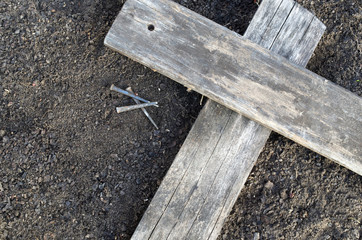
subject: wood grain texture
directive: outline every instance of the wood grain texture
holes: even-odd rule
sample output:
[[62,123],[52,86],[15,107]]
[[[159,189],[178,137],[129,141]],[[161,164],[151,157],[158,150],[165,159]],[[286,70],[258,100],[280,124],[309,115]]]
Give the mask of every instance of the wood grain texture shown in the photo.
[[[132,239],[167,239],[194,239],[216,239],[221,229],[257,159],[271,131],[264,127],[209,99],[195,123],[180,151],[133,235]],[[304,18],[306,22],[310,22],[314,17],[309,13],[290,15],[290,12],[285,12],[282,18],[278,12],[284,10],[271,1],[264,0],[249,26],[245,36],[258,43],[262,41],[272,42],[278,37],[282,37],[279,33],[289,16],[293,17]],[[310,27],[295,28],[292,32],[305,31],[307,37],[292,40],[299,41],[302,46],[296,50],[293,56],[298,56],[297,60],[303,67],[307,64],[309,57],[309,52],[313,50],[323,33],[324,26],[319,22],[319,30],[309,34]],[[275,34],[271,34],[264,25],[278,30]],[[263,27],[264,31],[254,31],[253,25]],[[274,45],[287,46],[282,40]],[[288,3],[294,5],[293,0],[283,0]],[[278,22],[272,17],[278,15]],[[282,47],[278,51],[285,51],[286,49]]]
[[[127,0],[105,40],[106,45],[135,60],[151,68],[233,110],[329,158],[359,174],[362,174],[362,135],[360,134],[362,125],[362,99],[354,94],[315,74],[267,50],[239,35],[171,1],[165,0]],[[147,30],[151,24],[155,27],[153,31]]]

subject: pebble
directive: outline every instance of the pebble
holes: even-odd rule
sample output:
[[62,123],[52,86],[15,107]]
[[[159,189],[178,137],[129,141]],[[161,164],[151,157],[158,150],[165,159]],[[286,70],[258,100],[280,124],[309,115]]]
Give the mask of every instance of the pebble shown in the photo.
[[119,160],[120,159],[118,155],[119,154],[110,154],[110,157],[114,159]]
[[104,119],[107,119],[111,113],[111,111],[110,110],[106,110],[104,114]]
[[51,240],[56,239],[56,235],[53,233],[49,233],[51,232],[47,233],[46,233],[43,238],[45,240]]
[[51,176],[50,175],[46,175],[44,178],[44,182],[49,182],[51,180]]
[[88,234],[84,237],[87,239],[94,238],[94,235],[92,234]]
[[3,140],[2,138],[3,143],[8,143],[10,139],[8,138],[10,137],[4,136],[3,135]]
[[127,228],[125,224],[121,224],[120,230],[123,232],[124,232],[128,229]]
[[6,239],[8,236],[8,231],[6,230],[4,230],[2,234],[1,236],[0,234],[1,239]]
[[17,210],[16,210],[14,215],[17,217],[21,216],[20,215],[20,212]]
[[286,189],[283,189],[280,194],[280,195],[282,199],[286,199],[288,197]]
[[0,137],[4,137],[6,133],[6,131],[4,130],[0,130]]
[[274,184],[270,181],[268,181],[265,185],[264,187],[267,189],[269,189],[269,190],[273,188],[274,186]]
[[357,229],[353,229],[351,232],[352,238],[356,239],[360,239],[360,234],[358,230]]
[[159,87],[161,90],[165,90],[166,89],[166,85],[162,83],[159,85]]
[[254,232],[253,240],[259,240],[260,238],[260,233],[256,232],[255,234]]
[[36,208],[35,211],[35,213],[40,214],[41,211],[40,208]]
[[48,112],[48,119],[51,120],[54,118],[54,113],[50,112],[49,114]]

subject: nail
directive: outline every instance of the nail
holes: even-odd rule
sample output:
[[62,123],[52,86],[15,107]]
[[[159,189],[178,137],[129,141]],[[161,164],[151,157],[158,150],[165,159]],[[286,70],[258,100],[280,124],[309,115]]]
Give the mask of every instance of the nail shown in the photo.
[[[145,108],[141,108],[143,112],[150,121],[155,127],[156,129],[160,129],[158,127],[147,111]],[[135,95],[135,93],[133,91],[131,87],[129,87],[125,90],[128,91],[130,93]],[[135,104],[140,104],[140,101],[136,99],[133,98],[133,100],[137,103]]]
[[155,102],[151,102],[147,103],[139,104],[135,105],[122,107],[117,107],[116,109],[117,113],[125,112],[128,111],[137,109],[151,106],[155,106],[158,107],[157,104],[159,103]]
[[126,91],[117,87],[112,84],[110,88],[110,90],[112,90],[120,93],[133,98],[146,103],[150,103],[151,102],[140,97]]

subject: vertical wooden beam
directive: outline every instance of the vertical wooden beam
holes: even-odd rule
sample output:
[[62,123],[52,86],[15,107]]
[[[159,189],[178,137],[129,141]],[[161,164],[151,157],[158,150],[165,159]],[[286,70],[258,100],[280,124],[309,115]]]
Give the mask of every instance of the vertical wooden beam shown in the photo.
[[[260,125],[214,102],[209,100],[200,114],[177,156],[137,228],[132,238],[133,240],[150,239],[216,239],[221,229],[257,159],[271,131]],[[324,31],[324,25],[310,13],[291,0],[264,0],[259,8],[245,34],[248,39],[271,49],[276,53],[286,56],[291,60],[300,65],[305,66]]]

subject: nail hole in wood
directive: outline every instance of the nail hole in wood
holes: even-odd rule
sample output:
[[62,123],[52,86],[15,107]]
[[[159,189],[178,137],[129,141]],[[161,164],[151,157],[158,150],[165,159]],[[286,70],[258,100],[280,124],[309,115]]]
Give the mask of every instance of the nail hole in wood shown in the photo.
[[150,31],[154,31],[155,30],[155,26],[153,24],[149,24],[148,27],[149,32]]

